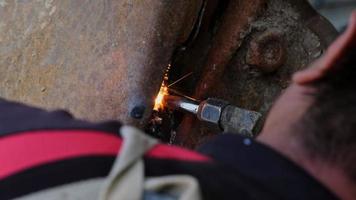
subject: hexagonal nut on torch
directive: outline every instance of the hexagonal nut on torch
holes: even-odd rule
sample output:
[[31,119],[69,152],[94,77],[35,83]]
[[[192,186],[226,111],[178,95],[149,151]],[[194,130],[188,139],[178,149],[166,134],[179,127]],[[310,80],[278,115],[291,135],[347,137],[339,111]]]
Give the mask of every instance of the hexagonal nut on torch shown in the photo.
[[200,103],[198,110],[197,116],[199,120],[209,122],[215,124],[219,124],[220,120],[223,110],[229,103],[225,101],[218,99],[210,98]]

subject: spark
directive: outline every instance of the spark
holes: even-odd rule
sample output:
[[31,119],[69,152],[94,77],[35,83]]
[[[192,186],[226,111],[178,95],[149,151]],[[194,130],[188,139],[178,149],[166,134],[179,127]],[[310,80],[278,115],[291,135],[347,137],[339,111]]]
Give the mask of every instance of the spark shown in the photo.
[[194,73],[192,72],[189,73],[180,78],[174,82],[172,84],[168,85],[168,89],[169,88],[174,85],[178,83],[188,77]]
[[169,64],[166,70],[163,81],[161,85],[161,87],[158,94],[157,95],[155,99],[154,108],[153,110],[158,111],[163,110],[164,108],[164,97],[167,95],[169,95],[167,84],[168,80],[168,74],[171,67],[171,65]]
[[155,111],[159,111],[163,109],[164,107],[164,98],[167,94],[168,96],[168,88],[163,82],[162,85],[158,94],[155,100],[154,109]]
[[170,87],[180,82],[188,77],[194,73],[192,72],[191,72],[185,75],[172,83],[168,85],[169,77],[168,75],[171,67],[171,65],[169,64],[166,69],[162,84],[158,94],[157,95],[154,102],[154,106],[153,110],[158,111],[159,111],[163,110],[165,106],[164,99],[165,96],[169,95]]

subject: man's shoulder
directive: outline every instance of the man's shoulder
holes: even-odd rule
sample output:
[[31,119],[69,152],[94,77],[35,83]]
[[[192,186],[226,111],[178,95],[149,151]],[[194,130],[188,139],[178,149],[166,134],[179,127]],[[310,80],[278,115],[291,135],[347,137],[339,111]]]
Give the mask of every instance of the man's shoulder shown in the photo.
[[122,124],[117,121],[109,121],[101,123],[92,123],[82,120],[75,119],[71,114],[66,111],[62,110],[49,111],[42,109],[30,106],[20,103],[9,101],[0,98],[0,136],[15,134],[19,132],[29,131],[44,130],[91,130],[104,131],[102,132],[117,134]]
[[[97,124],[74,119],[71,115],[64,111],[58,111],[50,112],[16,103],[0,100],[0,158],[2,162],[0,166],[0,196],[2,200],[81,181],[107,177],[115,161],[119,157],[124,142],[119,132],[121,126],[120,122],[110,122]],[[303,194],[315,199],[331,199],[328,191],[297,166],[276,152],[250,139],[234,135],[219,135],[200,148],[198,152],[163,144],[157,144],[143,156],[145,176],[149,178],[162,177],[176,175],[187,175],[195,178],[199,184],[203,199],[229,199],[233,198],[250,199],[306,199]]]
[[235,134],[221,134],[216,137],[199,148],[198,151],[210,157],[216,161],[229,167],[234,171],[257,187],[259,191],[265,190],[274,196],[283,199],[337,199],[333,194],[307,172],[298,165],[283,155],[271,148],[251,138],[245,137]]

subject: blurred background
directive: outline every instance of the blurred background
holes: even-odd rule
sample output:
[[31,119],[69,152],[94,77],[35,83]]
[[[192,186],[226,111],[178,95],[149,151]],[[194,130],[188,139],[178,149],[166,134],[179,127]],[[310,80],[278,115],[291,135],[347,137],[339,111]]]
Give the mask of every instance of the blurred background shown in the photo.
[[339,31],[343,31],[347,25],[348,19],[352,11],[356,9],[356,0],[309,0],[314,7],[324,16],[330,20],[333,24]]

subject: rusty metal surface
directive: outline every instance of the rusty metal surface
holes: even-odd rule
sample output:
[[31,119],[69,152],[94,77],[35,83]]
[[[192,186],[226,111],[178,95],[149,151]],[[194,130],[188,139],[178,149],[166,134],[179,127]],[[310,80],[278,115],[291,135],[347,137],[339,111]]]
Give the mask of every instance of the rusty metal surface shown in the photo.
[[[228,101],[233,104],[245,109],[258,111],[263,114],[264,119],[269,109],[280,94],[289,84],[291,75],[296,71],[306,67],[310,63],[322,55],[324,51],[337,35],[335,28],[327,21],[312,9],[306,0],[269,0],[265,12],[254,21],[250,21],[242,37],[243,41],[239,47],[231,53],[226,53],[223,48],[221,52],[216,53],[218,59],[224,59],[224,55],[231,55],[231,59],[227,59],[222,67],[223,71],[217,73],[212,82],[213,86],[202,92],[197,91],[198,97],[211,97],[220,98]],[[210,85],[210,80],[199,75],[201,68],[208,65],[213,66],[214,62],[206,64],[211,59],[209,53],[204,49],[208,49],[215,39],[209,40],[205,39],[197,42],[188,55],[182,56],[183,58],[177,65],[188,69],[182,70],[183,74],[189,71],[197,72],[190,82],[175,88],[192,95],[195,93],[188,88],[195,87],[200,88],[205,82]],[[177,143],[184,146],[193,148],[197,145],[209,139],[210,136],[215,135],[218,131],[198,122],[193,117],[188,115],[184,119],[177,136]],[[264,52],[261,47],[268,45],[271,51]],[[255,55],[257,54],[266,57],[259,57]],[[263,124],[263,120],[261,120],[260,128]],[[269,40],[276,41],[270,44]]]
[[52,109],[62,108],[70,110],[77,117],[97,121],[111,119],[119,119],[124,122],[140,126],[150,114],[154,98],[159,89],[165,69],[175,48],[187,39],[193,27],[202,3],[201,0],[105,0],[101,1],[79,0],[53,0],[31,1],[1,0],[0,9],[0,96],[6,98]]
[[[323,18],[311,7],[307,1],[301,0],[273,0],[269,2],[266,12],[256,21],[251,23],[250,32],[246,38],[244,43],[231,61],[222,79],[209,94],[214,96],[217,95],[246,109],[255,110],[263,113],[265,117],[269,109],[280,94],[290,84],[290,79],[293,73],[306,67],[313,61],[321,56],[325,50],[338,34],[333,26]],[[257,67],[247,63],[247,54],[251,43],[263,34],[270,32],[274,32],[278,30],[278,36],[285,45],[277,46],[275,48],[286,48],[278,51],[285,51],[285,58],[280,59],[277,55],[275,58],[278,66],[273,73],[266,74]],[[311,26],[311,20],[315,23]]]
[[213,85],[218,81],[225,70],[225,68],[235,52],[240,46],[243,41],[244,36],[248,29],[250,23],[255,20],[262,11],[265,6],[266,0],[257,0],[253,1],[243,0],[238,0],[236,1],[230,1],[222,19],[222,23],[219,28],[219,30],[214,39],[213,44],[209,51],[206,63],[203,67],[203,73],[201,78],[196,87],[194,97],[198,99],[207,98],[206,95]]
[[[105,0],[101,1],[79,0],[53,0],[31,1],[0,0],[0,96],[51,109],[61,108],[70,110],[77,117],[97,121],[109,119],[116,119],[141,127],[150,115],[155,96],[159,90],[166,67],[171,60],[174,50],[186,41],[190,36],[203,4],[203,0]],[[290,75],[305,66],[320,56],[337,34],[331,24],[313,10],[306,0],[233,0],[227,1],[208,0],[199,34],[173,59],[172,80],[193,71],[189,80],[176,84],[174,88],[185,94],[201,98],[212,97],[224,99],[239,107],[264,113],[264,117],[277,97],[290,82]],[[216,133],[213,129],[188,116],[182,124],[177,139],[182,145],[193,148]]]
[[[241,45],[245,36],[249,29],[250,23],[254,21],[263,11],[266,5],[266,0],[258,0],[254,1],[244,0],[240,0],[236,1],[230,1],[227,6],[227,8],[223,15],[221,24],[212,42],[212,46],[209,50],[205,63],[202,67],[203,72],[200,79],[195,87],[194,98],[202,100],[208,97],[209,92],[217,82],[221,81],[221,77],[224,73],[226,67],[230,61],[233,55]],[[179,140],[183,140],[183,142],[193,134],[200,131],[196,131],[193,128],[197,121],[192,118],[192,116],[186,116],[181,123],[177,139]],[[190,134],[190,136],[186,135]]]

